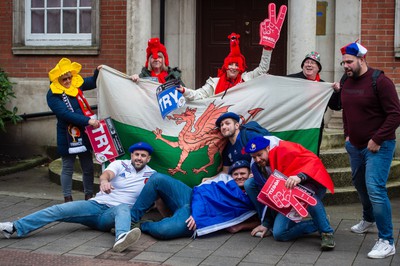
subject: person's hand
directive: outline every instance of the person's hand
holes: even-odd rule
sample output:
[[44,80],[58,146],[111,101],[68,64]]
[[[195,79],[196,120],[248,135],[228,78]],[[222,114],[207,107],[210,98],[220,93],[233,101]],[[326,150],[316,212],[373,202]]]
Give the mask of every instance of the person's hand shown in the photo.
[[276,187],[275,191],[277,191],[272,195],[267,194],[271,201],[279,208],[286,208],[291,206],[297,211],[300,216],[305,217],[309,214],[307,211],[299,200],[300,200],[313,206],[315,206],[317,202],[316,199],[300,189],[288,189],[286,186],[286,180],[280,179],[276,179],[273,184]]
[[274,48],[280,36],[280,33],[283,22],[284,22],[287,10],[287,6],[282,4],[279,11],[278,18],[276,18],[276,7],[274,3],[270,3],[268,7],[269,14],[269,18],[267,18],[263,21],[260,24],[259,30],[260,34],[260,40],[259,44],[265,46],[269,47]]
[[367,149],[371,152],[374,153],[378,152],[381,146],[379,145],[371,139],[370,139],[368,143]]
[[97,68],[97,70],[100,70],[103,66],[104,65],[99,65]]
[[193,231],[196,230],[196,223],[193,217],[191,215],[185,222],[187,225],[188,229]]
[[139,75],[137,74],[133,74],[131,77],[132,81],[137,82],[139,79]]
[[96,128],[100,127],[100,121],[96,119],[90,119],[88,123],[94,128]]
[[176,87],[176,91],[177,90],[181,93],[183,94],[185,92],[185,88],[181,85],[178,87]]
[[114,188],[111,184],[111,183],[105,180],[101,182],[100,185],[100,191],[101,191],[107,194],[111,193],[111,192]]
[[262,238],[265,237],[272,235],[271,230],[270,230],[266,227],[262,225],[258,225],[258,226],[254,228],[251,232],[251,235],[254,236]]
[[334,82],[332,86],[332,87],[334,91],[335,92],[339,92],[340,90],[340,83],[338,82]]
[[300,177],[296,176],[289,176],[285,183],[285,187],[289,189],[292,189],[301,182],[301,181]]
[[201,180],[201,184],[202,183],[206,181],[213,179],[211,178],[204,178]]

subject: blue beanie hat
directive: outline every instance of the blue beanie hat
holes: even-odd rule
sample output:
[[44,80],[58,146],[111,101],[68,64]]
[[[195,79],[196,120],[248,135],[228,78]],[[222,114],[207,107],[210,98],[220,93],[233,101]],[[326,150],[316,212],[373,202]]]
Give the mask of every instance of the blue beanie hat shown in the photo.
[[262,136],[258,136],[253,138],[246,144],[245,151],[247,153],[254,153],[260,150],[264,149],[270,145],[270,140],[265,138]]
[[236,114],[232,112],[228,112],[223,114],[216,120],[215,126],[219,128],[221,123],[224,119],[230,118],[236,120],[238,122],[240,121],[240,117]]
[[228,174],[231,175],[233,171],[234,171],[239,168],[246,168],[250,169],[250,163],[248,161],[244,160],[241,160],[237,161],[230,166]]
[[129,152],[132,153],[136,150],[144,150],[146,151],[151,155],[153,151],[153,148],[147,143],[143,142],[139,142],[137,143],[136,143],[129,147]]

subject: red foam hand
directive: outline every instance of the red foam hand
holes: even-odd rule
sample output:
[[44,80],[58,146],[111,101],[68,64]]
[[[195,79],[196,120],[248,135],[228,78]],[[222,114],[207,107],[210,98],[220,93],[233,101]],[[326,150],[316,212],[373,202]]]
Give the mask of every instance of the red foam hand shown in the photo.
[[285,179],[275,179],[278,180],[274,182],[275,187],[275,193],[268,195],[271,201],[273,201],[275,205],[279,208],[286,208],[291,206],[298,212],[300,216],[305,217],[308,215],[308,212],[304,206],[300,201],[307,203],[313,206],[315,206],[317,202],[314,198],[302,190],[297,188],[291,189],[285,188]]
[[269,11],[269,17],[260,23],[259,32],[260,30],[260,40],[259,44],[265,46],[269,47],[274,48],[280,36],[280,33],[283,22],[284,22],[287,10],[287,5],[281,5],[279,12],[278,17],[276,17],[276,7],[274,3],[270,3],[268,7]]

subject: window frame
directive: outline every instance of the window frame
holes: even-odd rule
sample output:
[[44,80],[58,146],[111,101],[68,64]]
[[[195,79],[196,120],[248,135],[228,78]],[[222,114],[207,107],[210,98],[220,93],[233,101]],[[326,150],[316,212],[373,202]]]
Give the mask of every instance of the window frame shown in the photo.
[[71,55],[98,55],[100,50],[100,14],[99,10],[100,6],[100,1],[96,0],[92,0],[91,33],[91,45],[83,45],[78,43],[78,45],[63,45],[63,46],[47,44],[41,45],[26,45],[26,30],[27,23],[25,23],[26,9],[25,0],[13,0],[13,38],[12,51],[14,55],[32,55],[30,54],[39,55],[62,55],[66,54]]

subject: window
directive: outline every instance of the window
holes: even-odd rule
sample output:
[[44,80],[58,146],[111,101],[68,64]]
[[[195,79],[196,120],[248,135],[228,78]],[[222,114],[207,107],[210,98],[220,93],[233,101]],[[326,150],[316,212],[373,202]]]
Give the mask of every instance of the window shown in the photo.
[[13,54],[98,54],[99,38],[99,14],[98,9],[99,5],[99,1],[95,0],[14,0],[14,18],[13,23],[14,31]]
[[400,57],[400,0],[396,0],[395,13],[395,25],[394,23],[395,31],[394,41],[395,57]]

